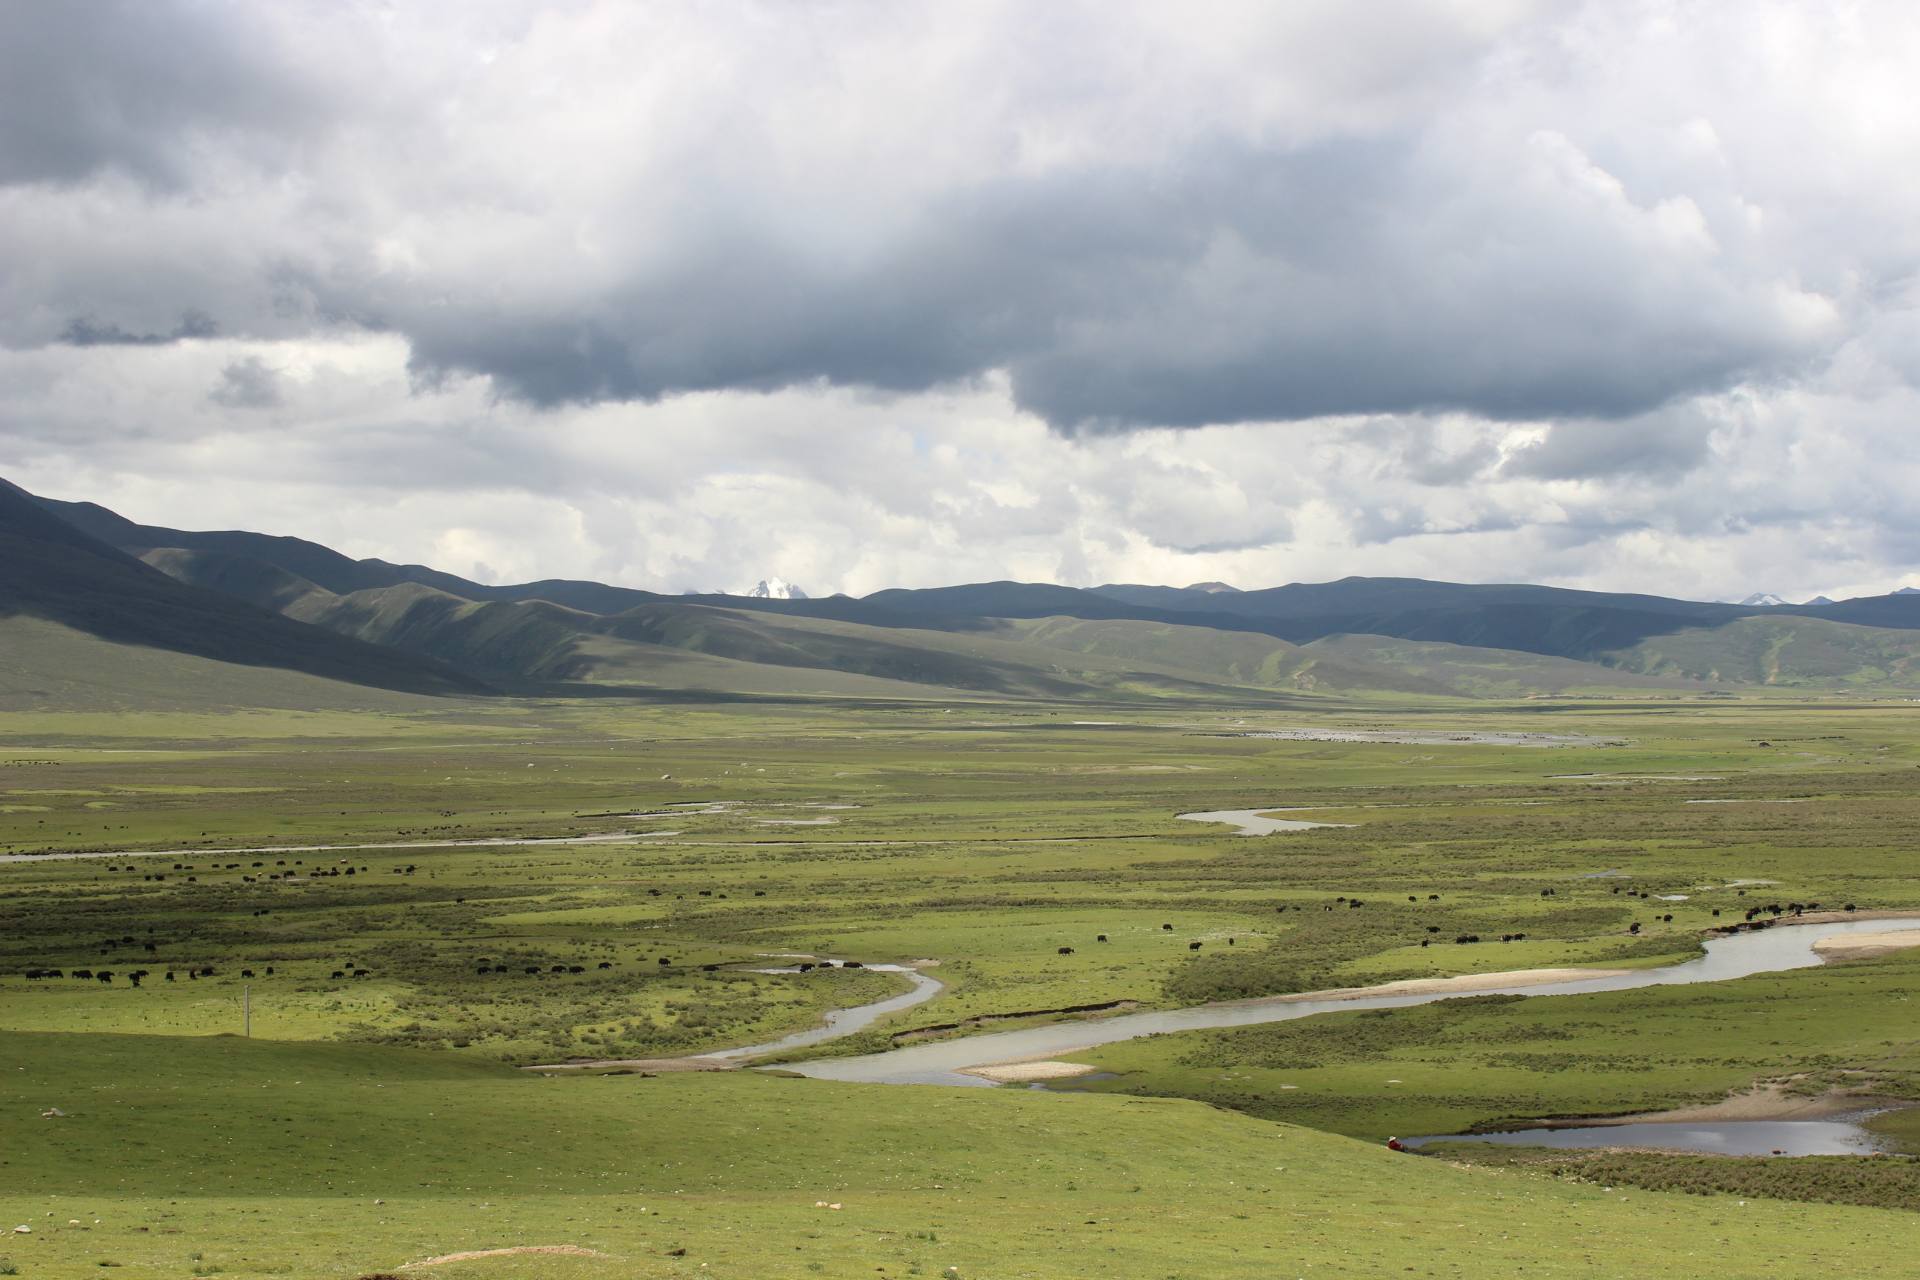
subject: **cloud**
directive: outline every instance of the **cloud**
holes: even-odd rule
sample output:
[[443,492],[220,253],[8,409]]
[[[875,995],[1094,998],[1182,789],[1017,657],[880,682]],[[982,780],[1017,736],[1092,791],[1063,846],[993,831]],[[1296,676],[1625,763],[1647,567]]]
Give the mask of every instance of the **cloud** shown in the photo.
[[[1787,176],[1774,161],[1788,95],[1740,68],[1772,62],[1766,24],[1638,7],[1524,3],[1224,4],[1176,20],[1149,3],[915,10],[873,6],[467,6],[391,13],[341,6],[126,5],[116,21],[57,6],[17,6],[0,41],[27,75],[0,130],[0,223],[19,259],[0,268],[24,306],[0,323],[0,342],[143,340],[188,307],[242,338],[277,339],[355,328],[400,334],[420,384],[475,374],[500,395],[544,407],[831,384],[907,393],[1004,375],[1020,408],[1074,434],[1363,414],[1464,413],[1501,421],[1632,417],[1690,396],[1802,375],[1845,341],[1853,313],[1895,271],[1904,181],[1849,213],[1863,141],[1799,137],[1828,158]],[[1843,23],[1802,32],[1810,47],[1876,70],[1920,28],[1890,10],[1878,50],[1845,46]],[[1779,24],[1811,26],[1803,6],[1778,4]]]
[[1185,10],[1134,0],[1027,5],[474,3],[408,6],[104,2],[0,6],[0,474],[162,523],[213,523],[301,534],[384,558],[483,565],[500,579],[588,575],[662,589],[745,585],[774,572],[816,592],[1004,577],[1270,583],[1368,573],[1549,581],[1716,596],[1834,593],[1905,577],[1920,539],[1915,264],[1920,262],[1920,117],[1898,109],[1920,52],[1920,13],[1893,3],[1617,4],[1596,0],[1229,0]]
[[[1448,417],[1321,421],[1065,437],[1017,407],[1004,383],[894,397],[820,385],[776,393],[713,392],[649,404],[536,408],[490,397],[484,378],[452,378],[430,391],[410,386],[407,345],[392,335],[265,345],[228,338],[152,347],[53,348],[0,355],[0,474],[40,493],[96,500],[146,522],[188,527],[244,527],[313,538],[355,554],[462,569],[479,561],[500,582],[580,576],[664,591],[741,587],[774,572],[816,593],[996,579],[1183,582],[1222,579],[1247,588],[1360,574],[1537,582],[1725,599],[1768,588],[1796,597],[1880,589],[1909,575],[1920,524],[1908,495],[1920,484],[1920,453],[1909,431],[1920,395],[1882,396],[1877,376],[1715,400],[1695,411],[1713,424],[1707,460],[1677,482],[1662,472],[1593,466],[1575,482],[1484,461],[1551,432]],[[236,412],[207,395],[251,359],[278,373],[275,412]],[[1576,423],[1572,433],[1608,433],[1620,424]]]
[[269,140],[281,144],[322,122],[342,104],[328,101],[316,81],[324,64],[302,64],[288,25],[276,25],[248,7],[200,3],[151,3],[146,0],[92,0],[84,6],[9,5],[0,20],[0,120],[0,182],[71,184],[113,168],[160,186],[186,189],[206,180],[226,155],[238,151],[254,163],[270,162]]
[[89,318],[74,318],[60,334],[60,341],[71,346],[152,346],[212,337],[217,333],[217,327],[209,316],[197,311],[188,311],[171,331],[162,333],[132,332],[113,323],[98,323]]
[[1554,480],[1586,480],[1622,476],[1676,479],[1705,463],[1711,454],[1712,422],[1688,414],[1664,413],[1620,422],[1560,422],[1552,424],[1538,439],[1517,448],[1501,463],[1506,474]]
[[279,372],[269,366],[259,356],[246,356],[227,365],[222,371],[220,381],[207,393],[210,401],[228,408],[257,409],[278,407],[283,401]]

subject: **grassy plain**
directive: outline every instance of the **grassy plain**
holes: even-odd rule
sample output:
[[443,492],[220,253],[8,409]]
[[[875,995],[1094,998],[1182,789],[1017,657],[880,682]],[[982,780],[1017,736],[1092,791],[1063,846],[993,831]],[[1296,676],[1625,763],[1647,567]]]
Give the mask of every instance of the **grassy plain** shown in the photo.
[[[0,865],[0,1210],[36,1232],[0,1245],[27,1276],[95,1273],[348,1275],[490,1244],[585,1243],[620,1259],[525,1257],[449,1265],[442,1275],[718,1275],[1205,1276],[1305,1273],[1487,1275],[1815,1274],[1820,1252],[1844,1251],[1849,1275],[1904,1274],[1915,1219],[1883,1210],[1764,1202],[1763,1228],[1736,1201],[1599,1191],[1537,1166],[1464,1169],[1378,1152],[1377,1137],[1535,1115],[1592,1114],[1703,1100],[1786,1074],[1920,1097],[1920,957],[1899,956],[1716,986],[1525,1001],[1475,1001],[1110,1046],[1096,1060],[1121,1076],[1074,1093],[858,1087],[734,1074],[548,1079],[508,1069],[531,1061],[682,1054],[762,1040],[902,986],[884,972],[748,973],[767,954],[798,952],[885,962],[935,961],[946,991],[832,1051],[955,1023],[1123,1001],[1152,1006],[1424,976],[1569,964],[1649,964],[1693,953],[1702,930],[1772,901],[1920,908],[1911,835],[1920,805],[1920,720],[1909,703],[1678,699],[1232,709],[1217,706],[393,701],[312,711],[0,713],[0,853],[165,852]],[[1320,726],[1430,736],[1516,730],[1578,739],[1548,746],[1261,739],[1248,731]],[[1261,838],[1177,819],[1180,812],[1255,807],[1351,825]],[[114,982],[24,979],[30,967],[113,969]],[[250,987],[254,1041],[212,1037],[238,1029],[241,987]]]
[[[1177,1101],[1064,1097],[1032,1092],[841,1086],[740,1074],[552,1079],[415,1051],[200,1038],[9,1036],[0,1103],[9,1117],[57,1098],[67,1116],[12,1125],[0,1168],[0,1208],[35,1232],[6,1242],[22,1276],[73,1277],[110,1265],[126,1276],[358,1275],[459,1251],[565,1243],[607,1258],[524,1256],[435,1269],[431,1275],[564,1277],[1059,1276],[1254,1277],[1302,1273],[1579,1276],[1810,1275],[1842,1256],[1850,1276],[1907,1275],[1912,1219],[1882,1210],[1704,1201],[1567,1184],[1528,1170],[1481,1171],[1391,1155],[1377,1147]],[[1763,1252],[1747,1246],[1760,1230],[1776,1242]]]

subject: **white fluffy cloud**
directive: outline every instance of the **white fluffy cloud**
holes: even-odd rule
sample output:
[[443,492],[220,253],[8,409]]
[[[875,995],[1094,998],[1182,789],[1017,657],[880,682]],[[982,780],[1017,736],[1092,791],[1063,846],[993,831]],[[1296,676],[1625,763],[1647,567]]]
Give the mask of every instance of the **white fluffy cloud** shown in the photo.
[[877,4],[235,5],[181,2],[9,7],[0,20],[0,470],[33,489],[100,500],[151,522],[265,528],[493,579],[587,575],[663,589],[738,587],[773,572],[820,591],[997,577],[1269,583],[1356,573],[1530,579],[1713,596],[1878,589],[1909,580],[1920,530],[1904,499],[1916,477],[1920,119],[1907,109],[1920,17],[1900,4],[1399,0],[1377,4]]

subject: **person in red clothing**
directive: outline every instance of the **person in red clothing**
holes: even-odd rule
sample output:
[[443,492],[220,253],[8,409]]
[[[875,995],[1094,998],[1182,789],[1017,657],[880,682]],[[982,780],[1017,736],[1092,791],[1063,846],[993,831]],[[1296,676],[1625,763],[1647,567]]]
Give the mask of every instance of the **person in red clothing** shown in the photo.
[[1387,1141],[1386,1145],[1389,1150],[1398,1152],[1406,1150],[1404,1144],[1396,1137],[1390,1137]]

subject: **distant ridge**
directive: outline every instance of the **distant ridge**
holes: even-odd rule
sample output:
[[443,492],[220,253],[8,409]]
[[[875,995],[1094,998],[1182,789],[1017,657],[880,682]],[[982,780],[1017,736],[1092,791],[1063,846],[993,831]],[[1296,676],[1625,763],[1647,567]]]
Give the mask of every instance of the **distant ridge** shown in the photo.
[[[1765,593],[1735,605],[1517,583],[1470,584],[1373,576],[1245,590],[1214,580],[1184,587],[1116,583],[1090,589],[1006,580],[813,599],[786,581],[767,577],[750,594],[668,595],[588,581],[550,580],[493,587],[424,566],[351,559],[317,543],[244,531],[196,532],[135,524],[96,504],[38,500],[14,490],[16,520],[34,524],[43,544],[75,539],[153,588],[154,571],[219,598],[298,621],[309,644],[317,629],[352,638],[391,658],[428,659],[428,669],[519,692],[709,689],[717,693],[921,697],[971,691],[994,697],[1243,697],[1285,691],[1403,692],[1480,698],[1574,689],[1687,689],[1764,684],[1794,687],[1906,688],[1920,680],[1920,588],[1882,596],[1791,605]],[[245,630],[210,624],[201,648]]]

